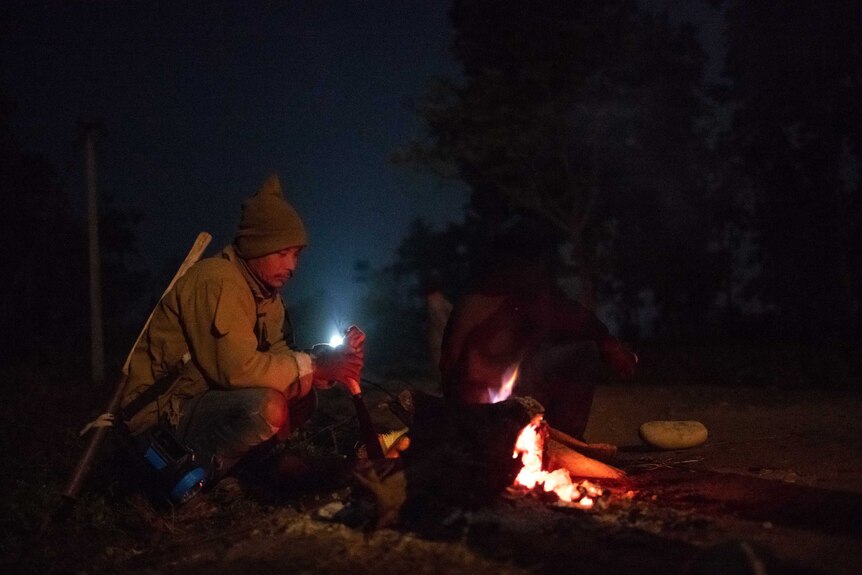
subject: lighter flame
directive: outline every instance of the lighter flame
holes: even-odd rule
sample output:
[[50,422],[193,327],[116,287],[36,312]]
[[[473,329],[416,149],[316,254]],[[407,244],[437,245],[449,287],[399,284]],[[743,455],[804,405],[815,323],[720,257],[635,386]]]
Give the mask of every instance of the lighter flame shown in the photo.
[[602,495],[602,489],[588,481],[573,483],[568,471],[564,469],[557,469],[549,472],[542,469],[543,443],[543,437],[539,430],[542,423],[542,415],[537,415],[522,431],[517,438],[513,454],[514,459],[520,455],[523,466],[515,480],[515,485],[520,485],[530,490],[541,484],[545,492],[553,492],[563,501],[570,503],[574,506],[586,509],[592,508],[596,499]]
[[489,403],[496,403],[504,401],[510,397],[516,382],[519,371],[519,366],[516,364],[512,364],[503,374],[501,378],[501,385],[499,389],[488,388]]

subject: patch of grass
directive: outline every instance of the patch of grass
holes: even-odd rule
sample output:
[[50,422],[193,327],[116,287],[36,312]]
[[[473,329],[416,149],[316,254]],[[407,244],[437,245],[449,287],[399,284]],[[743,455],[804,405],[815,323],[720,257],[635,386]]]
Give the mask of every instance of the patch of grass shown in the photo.
[[0,429],[3,464],[0,469],[0,563],[21,572],[61,572],[59,557],[73,554],[82,558],[119,532],[116,485],[100,475],[99,461],[94,468],[94,482],[99,484],[97,489],[87,490],[63,522],[52,523],[52,529],[40,537],[40,531],[46,516],[61,508],[61,494],[72,469],[83,450],[83,441],[76,433],[99,408],[96,399],[107,390],[95,390],[79,381],[64,378],[55,370],[21,371],[0,373],[4,401],[0,402]]

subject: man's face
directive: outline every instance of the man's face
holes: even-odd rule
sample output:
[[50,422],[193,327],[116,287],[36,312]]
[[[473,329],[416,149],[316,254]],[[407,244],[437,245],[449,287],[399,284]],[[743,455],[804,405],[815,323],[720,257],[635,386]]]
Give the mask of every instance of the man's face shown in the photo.
[[248,259],[247,264],[264,285],[275,290],[282,288],[293,275],[297,267],[302,246],[298,247],[291,247],[256,258]]

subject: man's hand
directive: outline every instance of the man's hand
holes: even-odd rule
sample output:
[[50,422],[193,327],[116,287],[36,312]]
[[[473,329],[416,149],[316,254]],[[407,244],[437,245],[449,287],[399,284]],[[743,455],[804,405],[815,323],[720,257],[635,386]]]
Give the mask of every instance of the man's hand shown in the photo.
[[638,363],[638,356],[615,338],[609,338],[602,343],[601,348],[602,357],[612,368],[617,375],[623,379],[629,380],[634,376],[636,364]]
[[354,351],[363,355],[364,358],[364,350],[365,334],[357,326],[353,325],[347,329],[345,336],[345,343]]
[[332,382],[338,382],[346,386],[352,394],[359,392],[359,383],[361,371],[364,364],[364,346],[365,334],[355,326],[350,326],[345,335],[345,344],[337,347],[332,347],[324,345],[316,345],[313,349],[314,381],[326,382],[317,385],[321,387],[327,387]]

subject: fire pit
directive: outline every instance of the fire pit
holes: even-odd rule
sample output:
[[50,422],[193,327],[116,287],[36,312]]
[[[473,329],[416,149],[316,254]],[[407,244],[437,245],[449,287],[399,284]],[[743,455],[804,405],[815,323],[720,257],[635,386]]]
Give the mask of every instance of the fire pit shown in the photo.
[[603,493],[602,488],[587,480],[573,483],[569,470],[562,467],[546,470],[544,454],[549,434],[549,427],[540,413],[523,429],[517,438],[513,454],[514,459],[520,457],[522,467],[514,481],[513,489],[520,487],[527,491],[541,488],[547,493],[553,493],[562,505],[584,509],[592,509]]
[[494,403],[478,404],[446,404],[442,398],[421,393],[412,393],[409,399],[411,445],[400,461],[406,481],[406,496],[401,512],[404,519],[426,519],[447,517],[455,508],[468,510],[492,504],[503,496],[510,498],[536,496],[556,505],[580,509],[592,509],[602,497],[603,489],[583,478],[619,479],[623,474],[620,470],[580,454],[553,439],[550,426],[543,418],[544,407],[531,398],[513,397]]

